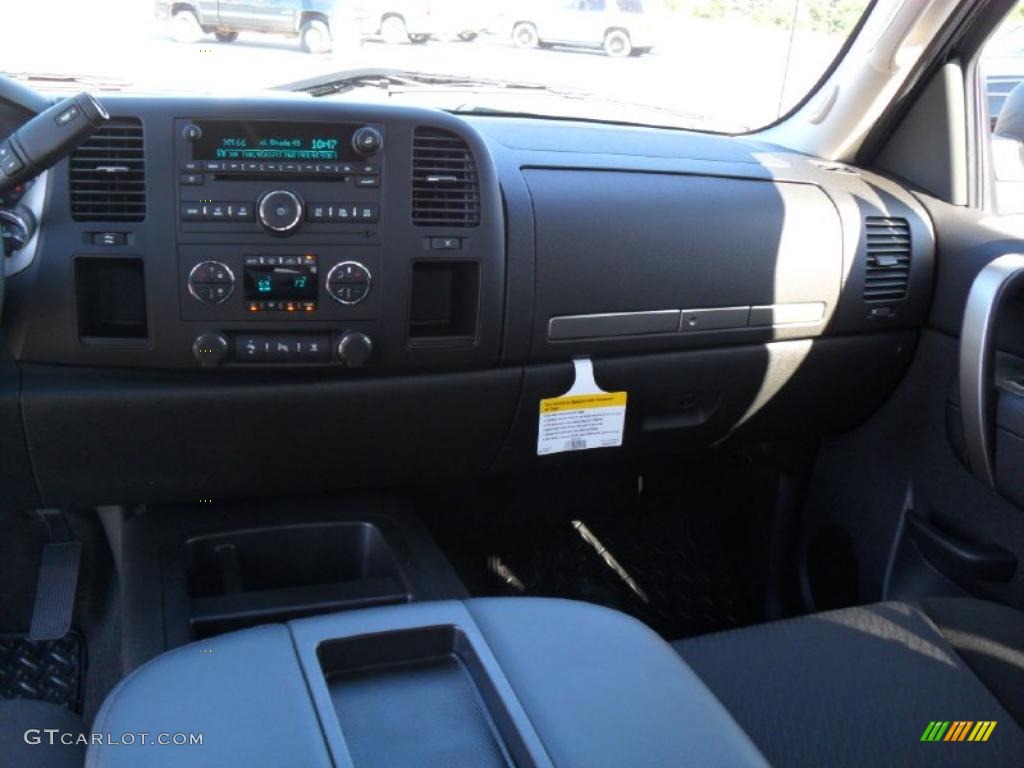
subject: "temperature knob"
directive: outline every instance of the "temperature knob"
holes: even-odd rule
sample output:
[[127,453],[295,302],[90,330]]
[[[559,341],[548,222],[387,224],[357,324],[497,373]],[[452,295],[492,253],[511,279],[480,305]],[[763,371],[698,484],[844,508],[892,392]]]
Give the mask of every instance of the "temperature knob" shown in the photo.
[[301,200],[295,193],[285,190],[274,190],[263,195],[258,204],[258,218],[263,227],[274,233],[281,234],[289,234],[299,226],[303,215],[303,204]]

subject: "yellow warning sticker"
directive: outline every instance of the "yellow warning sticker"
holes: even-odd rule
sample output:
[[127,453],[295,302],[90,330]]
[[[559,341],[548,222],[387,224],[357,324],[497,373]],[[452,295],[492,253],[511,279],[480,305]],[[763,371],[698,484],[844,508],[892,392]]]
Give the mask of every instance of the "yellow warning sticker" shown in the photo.
[[540,400],[537,455],[620,446],[622,442],[628,393],[624,391],[614,392],[603,392],[594,381],[592,364],[589,359],[574,359],[576,379],[569,391],[559,397],[547,398]]
[[583,409],[600,408],[615,406],[625,406],[627,402],[627,391],[608,393],[597,393],[585,395],[566,396],[544,399],[540,401],[540,410],[541,414]]

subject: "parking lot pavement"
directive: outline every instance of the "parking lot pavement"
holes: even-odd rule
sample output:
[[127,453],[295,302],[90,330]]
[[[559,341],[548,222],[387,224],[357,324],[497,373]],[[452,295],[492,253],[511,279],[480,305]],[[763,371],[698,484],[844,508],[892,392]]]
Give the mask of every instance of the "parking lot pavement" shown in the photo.
[[[69,4],[66,24],[61,24],[45,47],[33,36],[11,37],[0,52],[0,71],[83,73],[127,82],[148,90],[199,91],[237,95],[352,67],[387,67],[548,84],[625,101],[636,101],[710,117],[727,124],[755,125],[772,120],[778,112],[788,35],[779,30],[750,29],[719,23],[679,23],[666,33],[667,44],[639,58],[613,59],[598,51],[517,49],[503,36],[485,36],[471,43],[435,41],[422,45],[391,45],[370,41],[342,46],[332,54],[310,55],[300,50],[297,39],[246,33],[233,43],[218,43],[211,35],[196,44],[181,44],[167,38],[167,30],[139,9],[149,4],[109,0],[122,5],[123,15],[88,13],[88,4]],[[791,101],[817,78],[828,60],[833,41],[811,40],[796,51],[788,83]],[[633,120],[627,109],[620,118]]]

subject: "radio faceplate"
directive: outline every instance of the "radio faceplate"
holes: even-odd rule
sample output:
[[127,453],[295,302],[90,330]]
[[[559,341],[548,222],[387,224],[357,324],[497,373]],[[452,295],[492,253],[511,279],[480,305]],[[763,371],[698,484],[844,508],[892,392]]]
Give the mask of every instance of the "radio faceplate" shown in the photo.
[[[175,123],[177,175],[178,226],[181,233],[234,233],[283,237],[298,233],[320,233],[338,235],[350,242],[377,242],[379,235],[384,130],[382,125],[327,122],[245,121],[176,119]],[[365,142],[367,134],[376,140]]]

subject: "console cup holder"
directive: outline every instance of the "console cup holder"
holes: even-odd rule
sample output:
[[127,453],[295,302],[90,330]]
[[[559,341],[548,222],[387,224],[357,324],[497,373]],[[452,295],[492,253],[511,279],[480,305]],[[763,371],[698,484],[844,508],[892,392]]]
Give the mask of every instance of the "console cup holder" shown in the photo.
[[247,627],[340,610],[410,601],[411,593],[393,550],[377,526],[362,521],[262,528],[197,536],[186,541],[187,587],[192,637],[199,639]]

